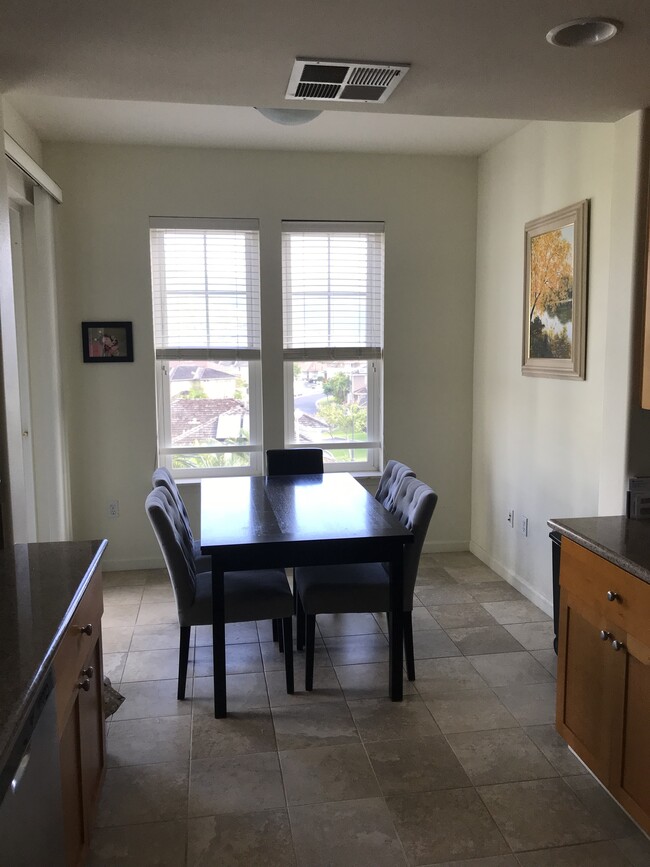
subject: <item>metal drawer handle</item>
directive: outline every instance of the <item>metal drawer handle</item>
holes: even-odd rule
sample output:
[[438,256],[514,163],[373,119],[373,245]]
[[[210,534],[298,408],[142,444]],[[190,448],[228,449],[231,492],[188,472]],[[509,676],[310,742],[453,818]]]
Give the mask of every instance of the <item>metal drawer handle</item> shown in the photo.
[[90,679],[93,677],[94,673],[94,669],[92,666],[88,666],[82,670],[82,674]]
[[611,636],[609,632],[605,630],[601,630],[599,634],[600,639],[603,641],[607,641]]
[[620,598],[619,594],[614,591],[611,590],[607,591],[607,597],[608,601],[613,602]]
[[616,651],[620,651],[618,650],[624,649],[624,643],[617,640],[615,638],[612,642],[612,648]]
[[82,633],[88,636],[91,636],[93,632],[93,626],[91,623],[79,628],[81,633]]
[[82,681],[80,681],[77,685],[78,689],[83,690],[87,692],[90,690],[90,680],[87,678]]

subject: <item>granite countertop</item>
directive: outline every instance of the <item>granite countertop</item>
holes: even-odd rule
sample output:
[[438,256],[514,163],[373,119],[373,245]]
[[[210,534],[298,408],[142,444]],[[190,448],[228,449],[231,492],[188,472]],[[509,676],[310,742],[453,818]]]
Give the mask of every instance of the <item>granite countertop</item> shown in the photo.
[[620,515],[610,517],[594,517],[548,520],[548,526],[570,539],[644,581],[650,584],[650,522],[646,520],[633,520]]
[[0,553],[0,768],[4,765],[7,754],[31,705],[44,681],[56,650],[71,616],[92,576],[108,542],[103,541],[38,543],[17,545]]

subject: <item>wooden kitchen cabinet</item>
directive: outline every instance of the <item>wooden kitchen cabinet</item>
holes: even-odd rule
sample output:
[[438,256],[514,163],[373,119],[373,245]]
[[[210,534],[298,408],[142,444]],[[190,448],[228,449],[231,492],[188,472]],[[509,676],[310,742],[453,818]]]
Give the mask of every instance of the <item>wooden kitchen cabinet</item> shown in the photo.
[[556,728],[571,747],[645,831],[650,831],[650,750],[647,729],[650,718],[650,585],[567,538],[562,540],[560,575],[560,618]]
[[59,737],[67,862],[70,867],[76,867],[82,863],[88,848],[96,808],[105,769],[105,730],[103,706],[103,676],[101,630],[102,600],[101,574],[98,570],[91,580],[74,613],[54,659],[56,686],[57,722]]

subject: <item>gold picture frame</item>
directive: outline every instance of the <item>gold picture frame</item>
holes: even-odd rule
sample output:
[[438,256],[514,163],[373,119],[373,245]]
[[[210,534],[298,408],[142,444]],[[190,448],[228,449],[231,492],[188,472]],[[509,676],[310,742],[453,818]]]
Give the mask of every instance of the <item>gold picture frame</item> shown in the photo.
[[522,375],[585,380],[589,201],[584,200],[525,224],[525,262]]

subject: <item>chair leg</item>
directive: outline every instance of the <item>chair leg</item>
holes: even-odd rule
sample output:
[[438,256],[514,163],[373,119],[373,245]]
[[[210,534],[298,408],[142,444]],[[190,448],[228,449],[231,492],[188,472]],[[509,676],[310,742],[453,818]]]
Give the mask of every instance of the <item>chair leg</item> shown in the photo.
[[279,625],[277,641],[278,641],[278,649],[281,654],[284,650],[284,637],[283,633],[284,627],[283,620],[278,620],[277,622]]
[[314,652],[315,648],[315,634],[316,616],[308,613],[305,617],[306,637],[305,677],[305,689],[310,692],[313,688]]
[[404,647],[408,681],[415,681],[415,672],[414,649],[413,639],[412,616],[412,611],[405,611],[403,617]]
[[282,620],[285,658],[286,690],[288,694],[294,694],[294,689],[293,651],[292,628],[292,617],[287,617]]
[[274,642],[278,642],[280,631],[279,625],[280,627],[280,621],[277,619],[272,619],[272,638]]
[[178,700],[185,700],[185,695],[186,683],[189,654],[189,648],[191,631],[191,627],[187,626],[180,626],[180,633],[179,665],[178,674],[178,687],[177,696]]
[[296,591],[295,595],[296,619],[297,620],[296,627],[296,633],[297,631],[296,640],[297,650],[301,651],[304,649],[305,637],[305,615],[302,603],[299,595]]

